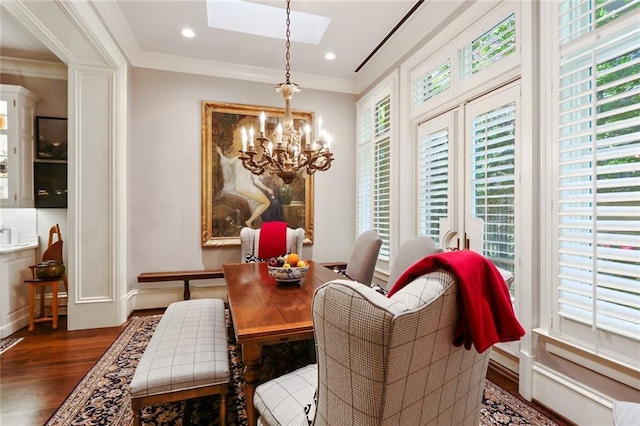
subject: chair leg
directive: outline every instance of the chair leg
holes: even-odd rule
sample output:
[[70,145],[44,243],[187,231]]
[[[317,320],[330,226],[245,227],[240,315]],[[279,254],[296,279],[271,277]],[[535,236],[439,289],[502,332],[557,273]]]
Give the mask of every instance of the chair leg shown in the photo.
[[58,281],[54,281],[52,284],[52,327],[55,331],[58,327]]
[[35,285],[31,283],[29,283],[29,324],[28,331],[31,332],[34,330],[35,310]]
[[46,316],[45,307],[45,300],[46,286],[39,286],[40,290],[40,304],[38,318],[42,318]]

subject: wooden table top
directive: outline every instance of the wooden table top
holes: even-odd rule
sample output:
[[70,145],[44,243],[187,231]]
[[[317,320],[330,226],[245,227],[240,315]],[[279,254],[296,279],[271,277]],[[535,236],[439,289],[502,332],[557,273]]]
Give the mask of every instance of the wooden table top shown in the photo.
[[310,262],[309,271],[299,284],[280,285],[269,275],[266,263],[243,263],[222,265],[227,286],[230,309],[238,343],[260,342],[264,343],[311,338],[313,334],[313,326],[311,308],[314,291],[326,282],[344,277],[317,263]]

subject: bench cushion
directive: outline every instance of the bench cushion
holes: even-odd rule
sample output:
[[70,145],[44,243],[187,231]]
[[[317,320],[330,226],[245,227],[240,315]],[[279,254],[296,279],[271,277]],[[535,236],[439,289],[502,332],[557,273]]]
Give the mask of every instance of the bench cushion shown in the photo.
[[203,299],[174,302],[167,308],[156,329],[135,371],[130,387],[131,398],[138,398],[230,382],[224,302],[219,299]]

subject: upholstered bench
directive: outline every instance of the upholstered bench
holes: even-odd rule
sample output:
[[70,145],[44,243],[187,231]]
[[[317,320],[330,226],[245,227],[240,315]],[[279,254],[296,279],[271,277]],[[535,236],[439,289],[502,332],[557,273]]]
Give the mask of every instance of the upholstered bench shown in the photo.
[[140,413],[141,407],[162,403],[186,400],[183,424],[189,424],[192,398],[216,394],[221,394],[220,416],[222,426],[226,424],[226,395],[229,390],[229,382],[230,378],[224,303],[218,299],[203,299],[177,302],[173,303],[167,308],[156,329],[136,369],[130,386],[131,402],[135,426],[141,425]]

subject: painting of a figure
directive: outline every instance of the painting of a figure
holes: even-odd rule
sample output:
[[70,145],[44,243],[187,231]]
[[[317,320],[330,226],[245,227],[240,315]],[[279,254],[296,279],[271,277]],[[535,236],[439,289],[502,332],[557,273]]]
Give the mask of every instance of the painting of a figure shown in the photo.
[[[259,128],[258,116],[263,111],[267,114],[266,133],[268,134],[277,126],[278,120],[283,114],[282,109],[210,102],[203,102],[202,108],[203,120],[203,141],[202,246],[238,245],[240,230],[246,226],[257,229],[266,221],[284,221],[294,228],[301,227],[305,229],[306,239],[310,243],[313,233],[312,217],[313,205],[312,194],[313,176],[299,175],[288,185],[279,177],[266,172],[261,175],[255,175],[243,167],[239,157],[242,146],[241,129]],[[298,125],[306,123],[312,124],[312,112],[294,112],[294,118]]]

